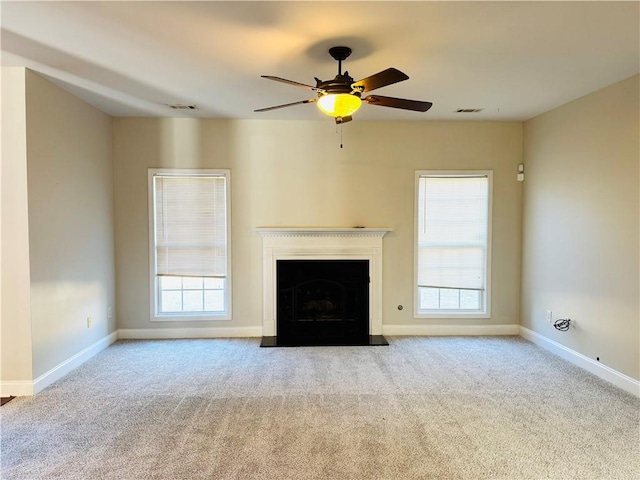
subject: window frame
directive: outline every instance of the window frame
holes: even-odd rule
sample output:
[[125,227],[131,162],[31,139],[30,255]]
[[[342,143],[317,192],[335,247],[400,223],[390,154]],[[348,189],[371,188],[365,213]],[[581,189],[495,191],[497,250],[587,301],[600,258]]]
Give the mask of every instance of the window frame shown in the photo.
[[[493,195],[493,170],[416,170],[414,182],[414,276],[413,284],[414,306],[414,318],[481,319],[491,318],[491,275],[492,253],[492,217]],[[456,177],[487,176],[488,182],[487,243],[486,247],[485,286],[481,310],[445,309],[420,309],[420,298],[418,282],[418,263],[419,247],[418,243],[419,233],[419,188],[420,178],[425,176]]]
[[[232,283],[231,260],[232,256],[231,247],[231,171],[227,169],[184,169],[162,168],[148,168],[148,243],[150,322],[171,322],[232,320]],[[226,181],[225,197],[226,207],[226,220],[227,274],[225,279],[224,298],[225,311],[219,313],[215,312],[179,312],[159,313],[159,278],[156,273],[155,217],[155,198],[154,179],[156,175],[167,176],[223,176]]]

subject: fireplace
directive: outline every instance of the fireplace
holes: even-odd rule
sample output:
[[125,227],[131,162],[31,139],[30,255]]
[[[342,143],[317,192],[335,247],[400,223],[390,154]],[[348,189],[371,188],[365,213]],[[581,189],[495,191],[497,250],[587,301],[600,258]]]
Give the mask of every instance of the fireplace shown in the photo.
[[283,346],[316,345],[369,345],[369,269],[368,260],[278,260],[277,265],[277,321],[278,343]]
[[[256,229],[263,239],[263,338],[261,346],[328,345],[388,345],[382,334],[382,237],[393,229],[387,228],[308,228],[262,227]],[[308,276],[310,267],[318,267],[319,273]],[[299,270],[295,274],[289,270]]]

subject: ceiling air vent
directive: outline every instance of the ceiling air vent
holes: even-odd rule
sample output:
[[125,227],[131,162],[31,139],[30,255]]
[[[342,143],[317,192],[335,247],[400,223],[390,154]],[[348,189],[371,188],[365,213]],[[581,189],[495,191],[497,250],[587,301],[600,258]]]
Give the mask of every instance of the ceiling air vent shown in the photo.
[[167,105],[172,109],[179,110],[198,110],[198,107],[194,104],[190,105],[182,104],[171,104]]
[[484,109],[480,108],[463,108],[455,110],[455,113],[477,113],[482,111]]

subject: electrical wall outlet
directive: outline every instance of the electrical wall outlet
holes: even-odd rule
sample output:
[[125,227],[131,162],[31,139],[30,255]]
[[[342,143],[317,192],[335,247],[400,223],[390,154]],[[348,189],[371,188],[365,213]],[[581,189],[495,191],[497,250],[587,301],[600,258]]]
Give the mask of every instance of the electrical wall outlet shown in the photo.
[[550,324],[552,321],[552,312],[551,310],[547,310],[546,313],[546,319]]
[[90,328],[92,325],[92,317],[87,317],[86,322],[87,324],[87,328]]
[[110,307],[108,307],[107,312],[108,319],[111,319],[112,317],[112,308]]

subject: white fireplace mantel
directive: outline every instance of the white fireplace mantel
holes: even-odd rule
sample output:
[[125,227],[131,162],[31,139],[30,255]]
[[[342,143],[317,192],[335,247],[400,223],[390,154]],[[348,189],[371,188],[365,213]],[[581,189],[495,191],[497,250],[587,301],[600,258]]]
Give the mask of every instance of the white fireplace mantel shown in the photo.
[[254,229],[264,237],[281,237],[285,236],[306,237],[324,237],[328,236],[335,237],[351,237],[356,236],[360,237],[365,236],[383,237],[387,233],[394,230],[391,228],[348,227],[340,227],[261,227]]
[[370,281],[369,302],[369,335],[382,335],[382,238],[393,228],[366,228],[280,227],[261,227],[255,229],[263,238],[263,336],[267,337],[276,336],[277,295],[276,266],[278,260],[368,260]]

